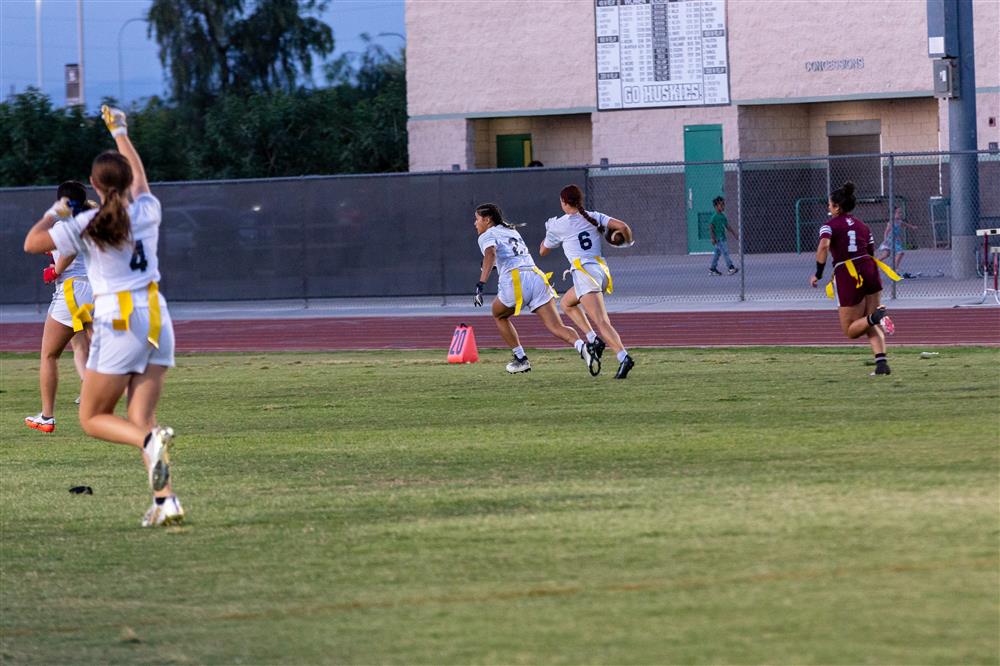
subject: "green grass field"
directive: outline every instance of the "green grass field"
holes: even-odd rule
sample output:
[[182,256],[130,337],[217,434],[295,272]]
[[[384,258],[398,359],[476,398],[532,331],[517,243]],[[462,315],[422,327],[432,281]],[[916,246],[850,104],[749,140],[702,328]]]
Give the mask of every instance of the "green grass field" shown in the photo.
[[[168,378],[159,420],[176,428],[174,485],[189,515],[184,527],[153,530],[138,527],[149,500],[138,452],[84,437],[72,406],[76,382],[63,381],[53,435],[27,430],[21,420],[38,409],[36,359],[8,354],[0,358],[0,663],[494,663],[998,664],[1000,381],[997,349],[940,349],[940,356],[924,361],[916,350],[894,349],[890,378],[870,378],[861,346],[850,349],[637,350],[638,365],[627,382],[588,377],[581,361],[567,352],[533,351],[530,375],[506,376],[506,352],[487,351],[476,366],[447,366],[441,352],[181,356]],[[78,483],[93,486],[92,497],[66,492]]]

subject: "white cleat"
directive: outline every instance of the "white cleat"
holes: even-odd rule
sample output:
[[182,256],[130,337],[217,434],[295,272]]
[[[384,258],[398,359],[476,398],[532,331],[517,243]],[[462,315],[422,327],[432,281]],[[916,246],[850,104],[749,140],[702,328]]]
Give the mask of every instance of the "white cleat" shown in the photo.
[[506,371],[511,374],[526,372],[530,372],[531,368],[527,356],[520,358],[515,357],[511,362],[506,365]]
[[156,426],[152,431],[148,441],[143,450],[146,458],[149,482],[153,491],[158,491],[166,487],[170,480],[169,459],[169,449],[174,433],[173,428]]
[[156,504],[155,500],[149,509],[145,514],[141,522],[142,527],[146,527],[167,526],[179,524],[183,521],[185,514],[183,509],[176,495],[169,495],[162,504]]
[[55,417],[44,418],[41,412],[39,414],[32,416],[25,417],[25,424],[30,428],[38,430],[43,432],[50,433],[55,430]]

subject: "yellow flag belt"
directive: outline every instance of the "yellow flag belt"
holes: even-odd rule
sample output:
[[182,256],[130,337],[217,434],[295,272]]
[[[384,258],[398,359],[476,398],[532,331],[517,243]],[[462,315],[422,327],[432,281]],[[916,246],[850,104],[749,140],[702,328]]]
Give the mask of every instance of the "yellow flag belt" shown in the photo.
[[[834,267],[834,275],[837,266],[844,265],[847,269],[848,273],[856,282],[855,287],[860,288],[863,284],[863,278],[858,272],[852,259],[847,259]],[[900,281],[902,278],[889,266],[871,255],[865,255],[869,258],[876,262],[877,266],[893,281]],[[826,286],[825,292],[828,298],[834,299],[834,279],[831,275],[831,280]]]
[[[150,321],[147,339],[155,348],[159,348],[159,337],[162,326],[158,292],[158,283],[150,282],[147,288],[148,292],[148,307],[150,315]],[[123,331],[129,330],[129,320],[134,308],[131,291],[126,291],[117,292],[120,314],[120,319],[114,319],[112,323],[114,330]]]
[[[601,268],[607,278],[607,286],[604,290],[606,294],[611,294],[613,290],[613,284],[610,271],[603,257],[597,256],[594,258]],[[592,280],[596,286],[601,287],[600,283],[588,272],[583,268],[581,258],[575,258],[572,263],[573,269],[581,272]]]
[[[523,296],[520,269],[512,269],[511,274],[515,298],[515,309],[514,316],[519,316],[521,310],[523,305]],[[558,297],[558,294],[552,286],[549,281],[553,273],[544,273],[536,267],[532,267],[532,271],[541,277],[554,297]]]

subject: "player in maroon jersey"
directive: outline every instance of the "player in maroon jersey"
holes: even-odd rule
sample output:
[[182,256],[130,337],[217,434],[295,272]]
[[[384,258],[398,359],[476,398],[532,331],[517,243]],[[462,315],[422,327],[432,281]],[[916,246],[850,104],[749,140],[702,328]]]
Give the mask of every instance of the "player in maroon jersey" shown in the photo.
[[820,239],[816,254],[816,273],[810,277],[810,285],[815,288],[822,277],[828,254],[832,255],[834,265],[833,284],[839,308],[839,318],[842,329],[847,337],[853,339],[866,335],[875,356],[876,367],[872,375],[889,375],[890,370],[887,360],[884,330],[891,333],[893,324],[886,314],[886,308],[880,304],[881,283],[878,266],[874,259],[875,244],[869,227],[860,220],[850,215],[856,204],[854,183],[848,182],[829,196],[828,209],[832,217],[820,230]]

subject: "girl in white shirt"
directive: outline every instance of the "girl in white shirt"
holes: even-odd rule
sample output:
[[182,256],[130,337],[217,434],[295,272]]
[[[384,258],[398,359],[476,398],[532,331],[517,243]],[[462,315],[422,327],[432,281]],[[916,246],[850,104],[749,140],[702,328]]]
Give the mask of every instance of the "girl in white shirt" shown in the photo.
[[[167,369],[174,365],[174,333],[167,305],[158,288],[159,276],[157,250],[161,209],[159,200],[151,194],[141,160],[127,135],[125,113],[104,105],[102,116],[119,149],[100,154],[93,163],[90,182],[101,201],[100,208],[81,213],[65,223],[56,227],[58,201],[29,232],[25,240],[25,251],[36,254],[52,250],[83,255],[95,298],[94,333],[83,384],[79,414],[81,426],[88,435],[108,441],[130,445],[141,450],[154,500],[140,523],[144,526],[170,525],[182,521],[185,513],[172,491],[168,451],[173,435],[172,429],[156,425],[156,409]],[[127,419],[113,413],[124,391],[128,391]]]
[[[610,293],[612,289],[611,274],[601,254],[602,238],[605,234],[621,235],[625,243],[632,243],[631,229],[622,221],[598,212],[591,212],[584,209],[582,190],[576,185],[568,185],[560,191],[560,203],[565,215],[546,222],[546,236],[539,249],[540,256],[545,256],[561,245],[570,264],[575,285],[562,296],[561,305],[563,309],[580,329],[587,332],[588,344],[593,355],[599,359],[605,343],[616,351],[619,367],[615,379],[625,379],[635,363],[628,353],[608,316],[603,297],[604,292]],[[588,319],[587,314],[594,320],[600,336],[596,334]],[[587,312],[578,307],[582,303]]]
[[[35,415],[26,417],[25,424],[30,428],[47,433],[54,432],[56,425],[54,412],[58,381],[58,361],[68,342],[72,346],[75,366],[79,377],[83,379],[89,350],[90,326],[93,299],[83,259],[75,254],[64,254],[52,251],[52,264],[43,273],[43,280],[55,287],[43,328],[40,357],[39,378],[42,411]],[[61,217],[57,224],[97,205],[87,200],[85,185],[76,181],[64,181],[57,190],[57,198],[67,202],[57,210]]]
[[474,306],[482,306],[484,287],[495,264],[498,272],[498,296],[493,302],[492,313],[502,338],[512,348],[513,360],[505,367],[510,374],[530,371],[531,367],[510,317],[519,315],[523,307],[536,314],[551,333],[574,347],[589,367],[591,363],[589,351],[574,329],[563,325],[555,305],[555,293],[544,274],[537,268],[523,239],[513,226],[504,220],[502,212],[496,204],[484,203],[475,209],[475,226],[483,259],[479,281],[476,286]]

